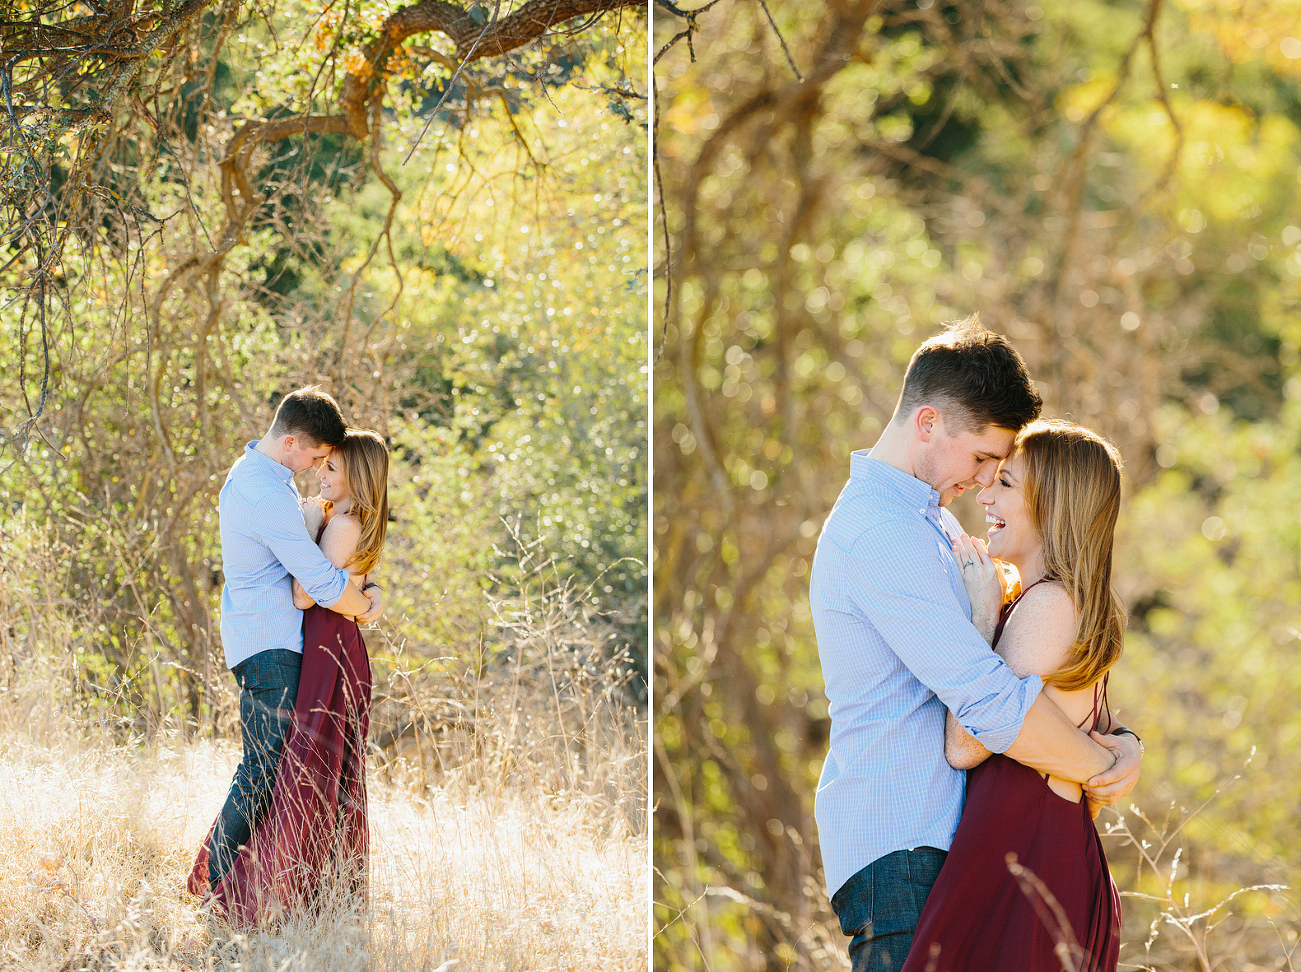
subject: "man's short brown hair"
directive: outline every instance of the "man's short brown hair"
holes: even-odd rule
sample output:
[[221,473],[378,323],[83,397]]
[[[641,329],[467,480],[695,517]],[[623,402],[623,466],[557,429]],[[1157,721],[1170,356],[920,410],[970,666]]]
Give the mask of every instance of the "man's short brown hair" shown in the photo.
[[311,447],[326,445],[335,448],[343,441],[346,433],[346,425],[337,402],[317,385],[300,388],[285,395],[278,405],[271,431],[273,438],[293,434]]
[[920,406],[930,404],[944,411],[952,429],[981,432],[990,424],[1016,432],[1039,416],[1042,403],[1022,358],[1003,336],[984,329],[976,313],[964,319],[946,324],[944,332],[923,342],[914,354],[908,366],[898,408],[900,414],[908,414]]

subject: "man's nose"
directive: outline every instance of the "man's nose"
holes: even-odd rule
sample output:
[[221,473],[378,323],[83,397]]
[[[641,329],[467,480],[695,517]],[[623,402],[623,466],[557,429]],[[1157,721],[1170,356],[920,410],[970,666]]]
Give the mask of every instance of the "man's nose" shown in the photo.
[[997,463],[990,461],[986,461],[981,463],[976,474],[973,476],[974,480],[984,488],[987,489],[992,485],[997,469]]

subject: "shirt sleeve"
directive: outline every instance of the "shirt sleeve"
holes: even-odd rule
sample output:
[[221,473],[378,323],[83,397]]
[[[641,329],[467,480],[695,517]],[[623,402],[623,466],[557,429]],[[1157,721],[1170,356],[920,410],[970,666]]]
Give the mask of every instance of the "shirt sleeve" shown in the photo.
[[334,567],[308,535],[300,508],[287,491],[274,491],[259,511],[257,536],[271,551],[289,573],[298,580],[306,592],[319,604],[328,607],[338,602],[345,592],[349,577],[347,569]]
[[985,642],[969,620],[968,609],[955,594],[949,573],[957,566],[940,546],[938,534],[924,521],[881,524],[857,540],[845,560],[844,590],[852,603],[918,680],[932,690],[967,730],[991,752],[1004,752],[1014,741],[1030,708],[1042,688],[1042,679],[1035,674],[1021,680]]

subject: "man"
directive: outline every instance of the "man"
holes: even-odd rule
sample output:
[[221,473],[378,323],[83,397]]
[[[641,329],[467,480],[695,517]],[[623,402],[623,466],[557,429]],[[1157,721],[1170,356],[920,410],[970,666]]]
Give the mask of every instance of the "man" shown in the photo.
[[923,905],[951,843],[963,806],[965,774],[949,767],[942,753],[946,707],[985,746],[1043,772],[1084,784],[1092,802],[1107,806],[1126,795],[1137,781],[1141,745],[1134,734],[1110,736],[1102,746],[1081,731],[1044,695],[1038,675],[1019,680],[972,626],[968,598],[949,543],[962,529],[943,506],[974,484],[988,487],[1020,428],[1037,417],[1042,405],[1021,358],[1003,337],[986,331],[973,316],[922,344],[910,363],[896,412],[874,448],[851,455],[851,476],[824,526],[812,567],[810,600],[832,721],[830,747],[814,803],[829,894],[849,943],[854,972],[887,972],[903,965]]
[[380,615],[383,602],[376,586],[367,584],[368,595],[350,587],[348,570],[333,567],[308,533],[293,476],[325,459],[344,438],[346,427],[336,401],[313,385],[287,394],[280,403],[269,431],[259,440],[251,441],[231,469],[218,498],[224,578],[220,627],[226,661],[240,687],[240,715],[243,755],[208,843],[208,883],[215,889],[267,808],[297,691],[303,649],[302,612],[293,605],[292,578],[296,578],[317,603],[366,623]]

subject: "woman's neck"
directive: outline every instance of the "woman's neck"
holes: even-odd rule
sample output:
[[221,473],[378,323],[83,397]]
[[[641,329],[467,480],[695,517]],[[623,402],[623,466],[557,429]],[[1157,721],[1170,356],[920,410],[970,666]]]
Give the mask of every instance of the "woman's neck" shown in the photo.
[[1021,581],[1022,590],[1026,589],[1032,584],[1044,578],[1046,571],[1044,564],[1042,547],[1038,547],[1030,555],[1016,558],[1008,558],[1008,562],[1013,564],[1017,568]]
[[352,502],[351,496],[336,502],[332,502],[331,507],[331,515],[349,513]]

